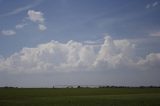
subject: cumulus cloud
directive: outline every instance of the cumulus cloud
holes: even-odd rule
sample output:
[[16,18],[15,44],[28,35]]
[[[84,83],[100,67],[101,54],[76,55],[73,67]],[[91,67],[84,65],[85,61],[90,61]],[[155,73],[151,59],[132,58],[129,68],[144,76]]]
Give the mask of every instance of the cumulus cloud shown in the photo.
[[132,52],[134,49],[134,44],[131,44],[129,41],[125,40],[113,40],[110,36],[106,36],[105,39],[104,43],[102,44],[100,49],[96,58],[96,61],[93,63],[96,65],[100,65],[104,64],[104,66],[108,65],[109,68],[116,68],[117,66],[117,65],[125,63],[129,64],[132,60],[131,61],[132,57]]
[[2,30],[1,34],[2,33],[4,35],[8,36],[15,35],[17,33],[13,30]]
[[38,28],[42,31],[46,30],[47,28],[44,24],[45,18],[44,20],[43,13],[42,12],[33,10],[28,10],[27,15],[28,13],[28,19],[33,22],[38,23]]
[[72,41],[73,40],[66,42],[68,43],[61,43],[57,41],[53,41],[53,40],[47,43],[43,44],[39,44],[37,47],[33,48],[23,48],[21,51],[17,52],[6,58],[1,57],[0,60],[0,70],[3,71],[5,70],[12,73],[20,72],[25,73],[47,72],[63,72],[84,71],[98,71],[117,70],[121,70],[119,69],[126,70],[132,70],[136,68],[136,69],[141,70],[149,70],[153,68],[153,66],[155,70],[160,68],[159,63],[160,65],[160,53],[154,53],[148,54],[145,58],[139,57],[134,55],[135,49],[135,44],[134,44],[129,41],[124,39],[120,40],[115,40],[110,37],[111,36],[106,36],[104,39],[104,43],[101,43],[103,44],[97,46],[89,44],[85,44],[80,42]]
[[138,63],[139,66],[140,64],[141,68],[143,68],[145,70],[149,69],[150,70],[154,70],[152,69],[157,70],[159,70],[160,66],[160,53],[152,53],[148,55],[147,55],[145,59],[141,59]]

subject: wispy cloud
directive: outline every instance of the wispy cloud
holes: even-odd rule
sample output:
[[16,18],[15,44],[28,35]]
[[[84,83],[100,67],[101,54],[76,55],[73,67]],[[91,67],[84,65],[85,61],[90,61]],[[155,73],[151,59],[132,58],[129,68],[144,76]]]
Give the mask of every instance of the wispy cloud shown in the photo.
[[2,30],[1,34],[2,33],[4,35],[8,36],[15,35],[17,33],[13,30]]
[[157,1],[153,3],[152,6],[154,7],[158,5],[159,3]]
[[151,7],[150,3],[149,5],[148,3],[146,6],[147,9]]
[[27,10],[36,6],[40,4],[43,0],[33,0],[35,1],[31,4],[21,7],[17,8],[14,10],[4,14],[0,15],[0,17],[8,16],[17,14]]
[[14,27],[17,29],[22,29],[25,25],[26,27],[27,23],[20,23],[22,24],[18,24]]
[[155,37],[160,37],[160,31],[152,33],[149,35]]
[[159,5],[159,3],[160,2],[156,1],[155,2],[147,4],[146,7],[147,9],[152,8],[153,8]]

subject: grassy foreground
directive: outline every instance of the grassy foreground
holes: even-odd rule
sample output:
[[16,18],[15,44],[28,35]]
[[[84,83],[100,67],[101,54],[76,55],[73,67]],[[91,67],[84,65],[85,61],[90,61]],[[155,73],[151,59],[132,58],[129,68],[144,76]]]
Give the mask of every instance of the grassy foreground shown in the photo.
[[21,89],[0,89],[0,106],[160,106],[160,88],[142,88],[144,89],[138,88],[76,88],[64,88],[58,89],[36,88],[29,89],[25,88]]

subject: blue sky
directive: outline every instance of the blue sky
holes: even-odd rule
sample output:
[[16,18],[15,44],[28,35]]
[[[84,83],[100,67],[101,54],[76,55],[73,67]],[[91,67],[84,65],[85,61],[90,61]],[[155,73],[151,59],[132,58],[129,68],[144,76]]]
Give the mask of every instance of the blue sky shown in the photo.
[[[15,29],[16,24],[24,23],[22,22],[27,16],[27,11],[30,10],[41,11],[44,15],[45,21],[46,27],[47,25],[47,30],[42,32],[37,30],[34,23],[26,22],[26,23],[30,24],[20,30],[17,30],[15,36],[3,36],[1,33],[0,45],[2,55],[9,55],[14,52],[15,52],[25,46],[30,47],[37,45],[37,44],[46,42],[52,40],[52,39],[64,42],[70,40],[70,39],[78,41],[89,40],[94,40],[101,39],[105,36],[104,33],[108,33],[115,38],[137,38],[135,39],[147,37],[152,33],[159,31],[160,26],[159,21],[160,17],[159,12],[160,6],[158,6],[147,8],[145,7],[149,4],[151,5],[154,3],[159,1],[149,0],[140,0],[142,1],[137,0],[133,1],[123,0],[118,1],[110,0],[100,0],[102,1],[94,0],[75,0],[77,1],[71,0],[45,0],[47,1],[39,0],[32,1],[28,0],[22,2],[18,0],[14,1],[6,1],[2,0],[0,5],[1,5],[0,9],[1,19],[0,23],[1,25],[1,30]],[[30,5],[34,5],[18,13],[5,16],[5,14],[15,11],[16,9],[25,7]]]
[[[139,63],[136,66],[140,71],[142,66],[151,63],[151,66],[144,70],[148,70],[155,65],[155,70],[158,69],[159,60],[160,56],[160,13],[159,15],[160,7],[160,1],[158,0],[98,0],[23,0],[25,1],[17,0],[12,1],[8,0],[0,0],[0,54],[1,58],[0,67],[1,72],[11,78],[16,76],[12,72],[19,69],[13,68],[17,65],[21,66],[22,71],[27,63],[21,60],[17,60],[27,53],[35,54],[31,56],[38,55],[34,51],[38,49],[40,51],[45,48],[46,52],[42,55],[49,57],[48,55],[52,56],[54,61],[47,60],[47,64],[51,64],[51,66],[64,63],[58,63],[65,59],[60,56],[56,54],[51,55],[49,51],[55,48],[49,45],[54,45],[58,47],[58,51],[60,47],[61,48],[58,54],[67,54],[69,50],[70,53],[74,51],[71,49],[65,51],[62,46],[71,48],[67,45],[75,45],[77,51],[80,51],[80,48],[85,49],[88,44],[91,51],[84,52],[82,56],[86,55],[88,53],[87,57],[92,60],[90,55],[94,54],[95,60],[88,63],[94,62],[86,67],[92,67],[93,64],[101,64],[97,62],[104,60],[102,64],[114,63],[114,67],[120,66],[119,69],[123,70],[122,67],[127,66],[125,63],[121,66],[120,62],[118,66],[115,62],[118,55],[122,55],[122,57],[127,54],[127,59],[133,61],[133,63]],[[117,69],[105,67],[101,65],[91,70],[115,70]],[[66,61],[74,62],[74,60],[79,61],[86,64],[88,61],[81,58],[77,60],[77,57],[72,56],[75,58],[71,61],[70,59]],[[148,81],[147,84],[153,84],[157,85],[159,80],[157,76],[157,79]],[[146,84],[144,82],[147,77],[142,71],[142,84]],[[79,63],[74,70],[78,70],[85,67]],[[111,50],[108,48],[118,48],[121,52],[116,55],[117,51]],[[156,71],[152,73],[153,75],[150,74],[151,79],[156,75],[160,73]],[[13,69],[11,73],[6,69],[5,65]],[[94,72],[93,76],[90,76],[91,80],[89,81],[94,82],[93,78],[96,74]],[[112,76],[116,76],[118,73],[113,72],[108,78]],[[106,41],[108,46],[106,48],[102,48]],[[109,53],[113,54],[115,53],[114,57],[108,57]],[[45,63],[47,58],[43,58],[40,61]],[[132,44],[135,46],[133,51],[128,49],[132,48]],[[25,72],[18,72],[20,77],[22,73],[25,75]],[[102,78],[98,80],[104,85]],[[39,80],[43,75],[40,71]],[[28,57],[26,57],[29,61],[35,63]],[[108,51],[113,51],[108,53],[100,53]],[[129,81],[134,82],[134,77]],[[31,86],[26,80],[26,85]],[[132,66],[130,66],[129,70],[133,70]],[[70,55],[77,55],[78,53],[74,53]],[[97,75],[99,79],[101,72]],[[125,47],[125,52],[121,49]],[[33,68],[37,67],[37,65],[33,65]],[[9,80],[3,79],[4,80],[9,83]],[[138,85],[136,81],[133,85]],[[119,61],[125,61],[124,58]],[[71,67],[67,70],[73,70]],[[104,37],[109,35],[109,38]],[[130,71],[127,74],[131,75]],[[32,70],[34,74],[35,72],[31,69],[27,69]],[[26,51],[25,48],[29,48]],[[91,48],[94,48],[93,52]],[[156,61],[155,58],[159,58]],[[143,64],[141,67],[139,64]],[[70,76],[74,76],[71,73]],[[19,86],[23,86],[20,83]],[[111,81],[108,83],[112,84]],[[120,44],[116,42],[121,42]],[[15,56],[16,52],[18,54]],[[24,64],[19,64],[24,62]],[[86,72],[81,72],[84,74]],[[59,74],[56,73],[58,77]],[[49,70],[50,68],[45,69]],[[141,79],[141,76],[138,77]],[[78,54],[80,56],[81,53]],[[70,63],[66,63],[67,65]],[[41,85],[43,83],[39,83]],[[119,44],[120,46],[116,45]]]

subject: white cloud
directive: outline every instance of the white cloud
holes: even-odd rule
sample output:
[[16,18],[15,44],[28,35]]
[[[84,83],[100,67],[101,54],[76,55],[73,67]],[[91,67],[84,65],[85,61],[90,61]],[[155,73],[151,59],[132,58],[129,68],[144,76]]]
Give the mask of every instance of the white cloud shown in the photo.
[[34,23],[36,23],[38,25],[38,29],[41,31],[45,31],[47,28],[45,25],[45,18],[43,17],[43,13],[39,11],[32,10],[28,10],[27,15],[29,16],[27,17],[22,21],[25,21],[21,23],[16,25],[15,28],[17,29],[21,29],[25,26],[29,24],[26,23],[26,19],[28,19]]
[[154,66],[154,70],[158,69],[160,68],[158,64],[160,64],[160,53],[152,53],[147,55],[146,58],[139,57],[134,55],[135,49],[135,45],[133,44],[129,41],[124,39],[122,40],[114,40],[110,37],[106,35],[104,42],[99,46],[89,45],[74,41],[69,41],[66,43],[61,43],[57,41],[51,41],[47,43],[38,45],[37,47],[33,48],[23,48],[21,51],[17,52],[6,58],[1,58],[0,61],[0,71],[4,70],[8,71],[12,73],[17,72],[27,73],[46,72],[63,72],[84,71],[94,71],[115,70],[127,70],[125,69],[131,70],[136,69],[134,68],[141,70],[149,70],[153,68]]
[[117,68],[117,65],[124,64],[128,64],[132,62],[132,53],[134,49],[134,44],[132,44],[127,40],[113,40],[110,36],[106,36],[105,39],[104,44],[102,44],[97,56],[96,61],[95,60],[94,65],[100,65],[100,66],[104,64],[104,66],[108,65],[109,68]]
[[22,24],[18,24],[14,27],[17,29],[21,29],[28,24],[24,23]]
[[159,72],[160,66],[160,53],[152,53],[148,55],[147,55],[145,59],[141,59],[138,63],[139,66],[140,64],[141,68],[143,68],[145,70],[149,70],[147,69],[152,70],[158,70]]
[[33,22],[37,23],[38,25],[39,30],[43,31],[47,29],[48,28],[44,25],[45,19],[43,16],[43,13],[39,11],[32,10],[28,10],[28,14],[27,12],[28,16],[28,19]]
[[45,22],[44,21],[43,13],[39,11],[32,10],[28,10],[28,13],[27,13],[29,17],[28,17],[31,21],[41,23]]
[[15,35],[17,33],[13,30],[2,30],[1,34],[2,33],[4,35],[8,36]]
[[43,31],[47,29],[47,27],[45,25],[41,24],[39,24],[39,30]]

